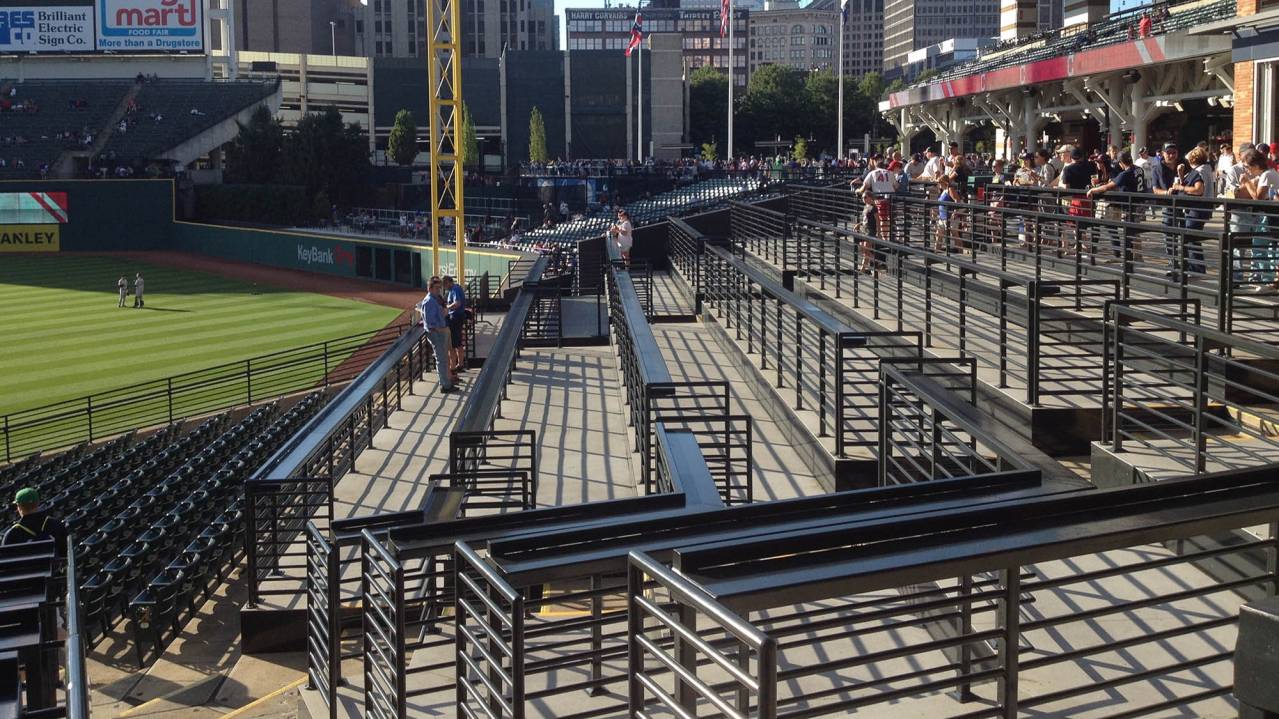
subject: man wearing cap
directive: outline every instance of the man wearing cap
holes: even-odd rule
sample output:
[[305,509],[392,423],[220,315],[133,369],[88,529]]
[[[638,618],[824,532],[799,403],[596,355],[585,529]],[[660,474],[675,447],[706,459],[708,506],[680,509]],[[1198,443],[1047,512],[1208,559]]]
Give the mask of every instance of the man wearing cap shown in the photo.
[[29,487],[18,490],[14,503],[20,519],[6,531],[0,545],[11,545],[53,539],[59,555],[64,557],[67,547],[67,530],[61,521],[40,508],[40,500],[38,490]]
[[[1180,178],[1177,168],[1180,155],[1178,145],[1172,142],[1164,143],[1161,155],[1158,159],[1151,162],[1151,169],[1153,176],[1153,194],[1171,197],[1180,193]],[[1172,278],[1177,274],[1170,269],[1178,264],[1178,245],[1176,232],[1166,232],[1165,241],[1170,267],[1165,273],[1166,277]],[[1171,229],[1180,228],[1184,226],[1182,209],[1169,204],[1162,211],[1162,224]]]
[[945,174],[945,162],[930,145],[925,152],[927,159],[922,177],[934,180]]

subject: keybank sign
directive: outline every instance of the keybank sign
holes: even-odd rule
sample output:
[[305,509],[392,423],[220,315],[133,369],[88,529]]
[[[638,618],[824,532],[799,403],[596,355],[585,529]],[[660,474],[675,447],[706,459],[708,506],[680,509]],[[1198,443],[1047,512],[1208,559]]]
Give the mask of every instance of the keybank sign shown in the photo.
[[333,249],[324,249],[314,246],[308,247],[298,243],[297,250],[297,259],[301,263],[308,266],[314,264],[329,266],[335,266],[335,257]]
[[144,51],[203,51],[203,0],[97,0],[98,15],[97,44],[99,50]]

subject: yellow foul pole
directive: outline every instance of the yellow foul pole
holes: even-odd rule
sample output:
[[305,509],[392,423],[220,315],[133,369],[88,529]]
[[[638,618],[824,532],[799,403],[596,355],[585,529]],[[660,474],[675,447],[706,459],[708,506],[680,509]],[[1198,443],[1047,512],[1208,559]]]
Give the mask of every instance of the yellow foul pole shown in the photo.
[[[430,89],[429,108],[431,212],[433,274],[441,275],[441,247],[452,241],[455,248],[456,263],[452,272],[460,283],[465,283],[465,268],[464,169],[459,157],[462,129],[461,55],[460,40],[461,23],[460,0],[426,0],[426,28],[429,35],[427,59]],[[453,236],[448,238],[445,218],[450,218]]]

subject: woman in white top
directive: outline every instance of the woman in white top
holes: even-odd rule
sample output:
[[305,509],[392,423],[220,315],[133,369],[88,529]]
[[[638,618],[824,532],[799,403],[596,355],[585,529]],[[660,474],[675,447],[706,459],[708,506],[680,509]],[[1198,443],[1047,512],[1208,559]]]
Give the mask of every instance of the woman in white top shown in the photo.
[[630,259],[630,254],[633,242],[633,227],[629,213],[620,207],[617,212],[618,220],[609,231],[620,250],[625,266],[629,269]]

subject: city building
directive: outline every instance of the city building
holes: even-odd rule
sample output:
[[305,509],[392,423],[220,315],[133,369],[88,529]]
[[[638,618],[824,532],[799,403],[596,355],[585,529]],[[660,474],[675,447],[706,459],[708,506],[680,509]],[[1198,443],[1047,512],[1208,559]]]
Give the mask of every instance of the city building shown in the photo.
[[[849,0],[844,35],[843,71],[846,76],[858,78],[870,72],[883,72],[884,16],[884,0]],[[808,9],[840,12],[841,7],[840,0],[816,0],[808,5]]]
[[781,65],[803,70],[834,70],[837,62],[839,12],[832,10],[817,10],[799,7],[797,0],[769,0],[764,10],[750,14],[749,64],[751,72],[763,65]]
[[[461,0],[462,30],[462,52],[464,56],[498,58],[504,50],[559,50],[559,27],[553,0]],[[362,8],[355,24],[357,52],[372,57],[420,57],[426,53],[425,0],[370,0]]]
[[[358,53],[356,28],[363,10],[360,0],[274,0],[267,2],[256,0],[211,0],[210,9],[228,7],[234,18],[234,46],[237,51],[337,55],[353,55]],[[223,23],[210,23],[209,44],[213,52],[225,50],[228,44],[222,40]]]
[[1000,34],[1000,0],[887,0],[884,7],[883,67],[885,79],[902,76],[910,52],[953,38],[973,38],[996,37]]
[[997,41],[993,38],[952,38],[936,44],[910,52],[907,57],[907,61],[903,68],[903,77],[907,80],[917,77],[927,70],[939,70],[958,62],[966,61],[978,57],[983,48],[991,46]]
[[[707,65],[723,69],[728,67],[728,38],[720,36],[719,9],[647,8],[643,11],[645,32],[649,34],[680,33],[682,37],[683,61],[688,71]],[[606,50],[623,51],[629,40],[635,13],[634,8],[604,9],[566,9],[568,50]],[[748,47],[751,13],[747,9],[737,8],[734,13],[735,30],[734,77],[738,86],[745,86],[749,76]]]

